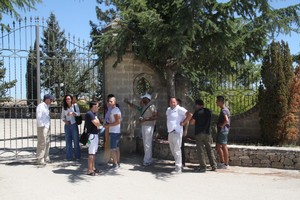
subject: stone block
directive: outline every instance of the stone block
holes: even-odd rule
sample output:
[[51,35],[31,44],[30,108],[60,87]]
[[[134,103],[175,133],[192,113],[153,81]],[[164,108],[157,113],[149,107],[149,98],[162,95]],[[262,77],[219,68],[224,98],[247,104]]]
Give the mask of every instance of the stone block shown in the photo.
[[283,162],[284,166],[294,166],[294,161],[293,163],[292,159],[288,158],[285,158]]
[[253,164],[260,164],[261,162],[262,161],[258,159],[254,159],[252,160]]
[[271,161],[270,163],[270,160],[261,160],[261,164],[266,164],[270,165]]
[[269,158],[271,162],[279,162],[280,160],[280,156],[278,155],[270,155]]
[[241,160],[233,160],[229,162],[229,165],[236,166],[241,166]]
[[265,153],[259,153],[258,155],[257,153],[257,158],[261,160],[265,160],[269,158],[268,157]]
[[272,168],[280,168],[280,169],[284,168],[283,163],[279,162],[272,162],[271,165]]
[[261,167],[263,166],[259,163],[255,163],[251,166],[256,167]]
[[298,158],[295,158],[292,160],[296,163],[300,163],[300,157],[296,157]]
[[300,170],[300,163],[296,163],[295,165],[295,169]]

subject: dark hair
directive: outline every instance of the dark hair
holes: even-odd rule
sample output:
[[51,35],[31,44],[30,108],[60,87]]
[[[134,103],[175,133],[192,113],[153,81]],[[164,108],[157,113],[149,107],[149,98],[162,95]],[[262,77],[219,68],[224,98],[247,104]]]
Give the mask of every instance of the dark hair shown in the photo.
[[195,102],[196,105],[204,106],[204,104],[203,100],[199,99],[195,100]]
[[170,98],[169,96],[169,101],[172,99],[176,99],[177,103],[178,102],[176,97],[175,96],[171,96]]
[[107,96],[107,100],[106,100],[107,102],[110,98],[115,97],[114,94],[110,94]]
[[[66,110],[72,106],[72,102],[73,98],[72,95],[68,94],[64,96],[63,101],[63,106],[64,110]],[[71,98],[71,106],[69,107],[66,101],[66,98],[69,97]]]
[[89,102],[89,106],[90,110],[95,104],[96,106],[98,102],[94,101],[90,101],[92,102]]
[[176,98],[177,103],[180,105],[182,104],[182,100],[178,98]]
[[225,98],[222,96],[217,96],[217,101],[225,102]]

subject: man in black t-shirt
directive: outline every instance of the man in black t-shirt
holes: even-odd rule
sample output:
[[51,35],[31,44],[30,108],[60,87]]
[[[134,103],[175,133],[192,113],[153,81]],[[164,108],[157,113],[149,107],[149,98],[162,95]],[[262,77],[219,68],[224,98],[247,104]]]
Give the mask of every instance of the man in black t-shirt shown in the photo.
[[204,102],[201,100],[196,100],[195,103],[196,110],[194,113],[190,122],[191,125],[195,125],[195,135],[197,152],[199,160],[199,167],[198,171],[201,172],[206,172],[206,164],[204,152],[204,148],[205,148],[209,159],[210,164],[212,168],[212,171],[215,171],[217,167],[215,156],[211,147],[211,138],[210,131],[211,115],[212,115],[210,110],[206,108],[204,108]]
[[99,120],[97,117],[97,113],[99,109],[98,103],[96,102],[90,102],[89,106],[90,110],[86,113],[85,118],[85,127],[87,130],[88,135],[89,133],[89,137],[88,141],[89,145],[88,154],[89,152],[88,161],[88,175],[95,176],[100,171],[95,168],[95,155],[97,151],[98,147],[98,127],[101,125]]

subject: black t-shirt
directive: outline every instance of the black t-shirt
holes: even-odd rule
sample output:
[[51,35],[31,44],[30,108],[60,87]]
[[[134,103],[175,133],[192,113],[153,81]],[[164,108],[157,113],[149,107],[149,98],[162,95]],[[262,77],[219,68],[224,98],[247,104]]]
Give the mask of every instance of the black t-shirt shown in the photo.
[[212,115],[210,110],[206,108],[201,108],[194,112],[192,119],[193,118],[195,121],[195,135],[202,133],[210,134],[210,130],[211,116]]
[[87,133],[93,134],[97,134],[98,133],[97,129],[97,125],[96,127],[92,122],[96,117],[96,114],[89,110],[86,114],[85,117],[85,124],[87,131]]

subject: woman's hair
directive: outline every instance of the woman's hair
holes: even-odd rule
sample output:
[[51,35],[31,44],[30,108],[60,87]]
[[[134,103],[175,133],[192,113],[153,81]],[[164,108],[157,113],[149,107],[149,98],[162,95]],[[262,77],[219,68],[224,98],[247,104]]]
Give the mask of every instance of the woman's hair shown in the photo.
[[[68,95],[70,94],[66,95],[65,95],[63,99],[63,106],[64,110],[66,110],[72,106],[72,99],[73,99],[72,95]],[[69,97],[71,98],[71,106],[69,107],[66,101],[66,98]]]

